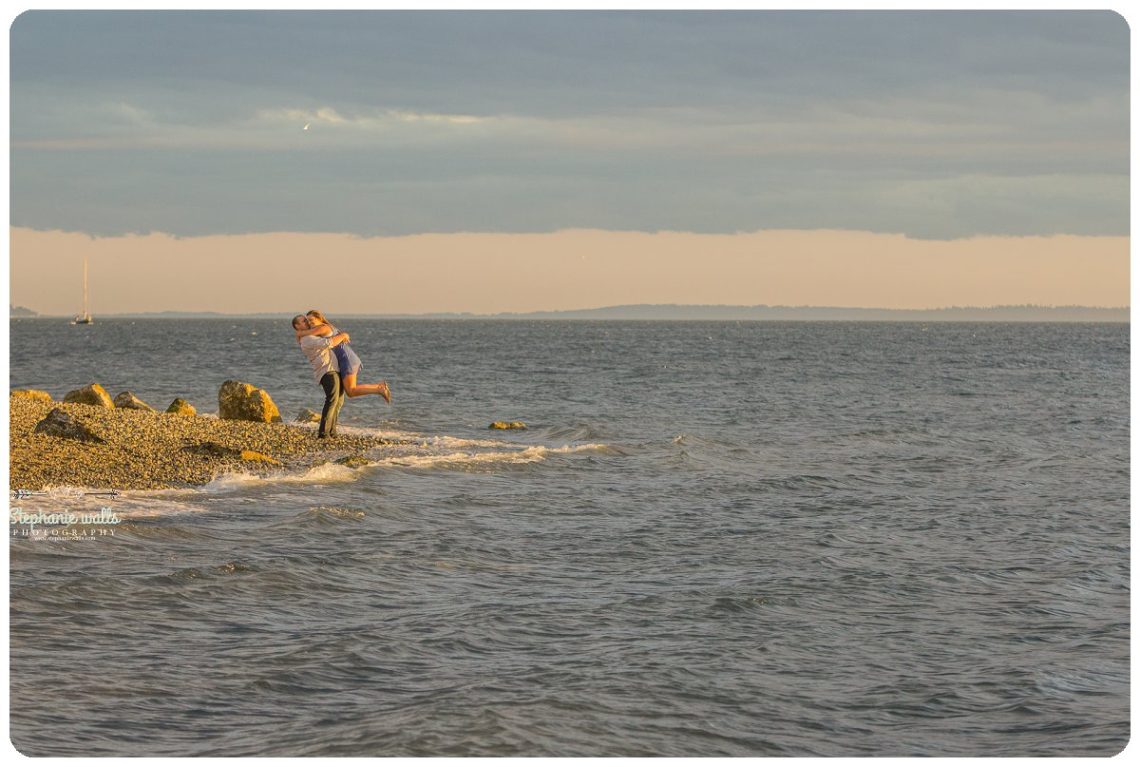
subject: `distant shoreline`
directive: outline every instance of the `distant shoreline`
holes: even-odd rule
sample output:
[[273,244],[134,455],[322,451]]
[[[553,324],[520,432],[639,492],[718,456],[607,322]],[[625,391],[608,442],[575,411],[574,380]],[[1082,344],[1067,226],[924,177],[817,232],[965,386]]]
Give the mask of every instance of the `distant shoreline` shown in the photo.
[[[1075,322],[1130,323],[1130,307],[1039,306],[953,307],[917,310],[835,307],[671,305],[630,305],[559,311],[479,314],[471,313],[376,314],[340,313],[343,318],[394,320],[517,320],[692,321],[916,322]],[[290,317],[294,312],[271,312],[228,314],[213,312],[153,312],[96,315],[96,319],[273,319]],[[68,315],[9,316],[16,319],[70,320]]]

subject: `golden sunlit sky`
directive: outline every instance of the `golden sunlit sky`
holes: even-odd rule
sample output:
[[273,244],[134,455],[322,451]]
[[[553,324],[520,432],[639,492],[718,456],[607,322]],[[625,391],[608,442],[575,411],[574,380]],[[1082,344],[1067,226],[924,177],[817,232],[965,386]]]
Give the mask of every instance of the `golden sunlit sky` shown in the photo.
[[10,302],[44,314],[71,315],[80,309],[82,260],[89,260],[91,307],[95,314],[165,311],[294,312],[317,304],[335,313],[524,312],[649,303],[925,308],[1016,304],[1122,306],[1129,304],[1129,29],[1121,15],[1108,11],[754,12],[30,11],[14,19],[10,30]]
[[864,232],[779,230],[744,234],[649,233],[572,230],[538,234],[435,234],[366,238],[337,234],[282,233],[174,238],[164,234],[94,238],[81,234],[15,229],[11,248],[25,257],[12,260],[12,285],[41,298],[34,306],[41,313],[67,315],[81,300],[82,257],[89,257],[92,312],[224,311],[229,313],[298,312],[314,306],[336,306],[340,314],[494,313],[563,310],[637,303],[877,307],[903,310],[953,306],[1039,305],[1128,306],[1129,239],[1122,237],[988,237],[943,241]]

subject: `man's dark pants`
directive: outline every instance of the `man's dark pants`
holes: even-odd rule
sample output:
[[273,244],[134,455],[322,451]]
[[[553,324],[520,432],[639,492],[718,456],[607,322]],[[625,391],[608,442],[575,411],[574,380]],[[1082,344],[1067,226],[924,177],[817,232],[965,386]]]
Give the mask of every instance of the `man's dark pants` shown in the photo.
[[320,380],[320,384],[325,393],[325,401],[322,412],[318,433],[318,437],[335,436],[336,432],[337,419],[345,398],[343,387],[338,372],[328,372]]

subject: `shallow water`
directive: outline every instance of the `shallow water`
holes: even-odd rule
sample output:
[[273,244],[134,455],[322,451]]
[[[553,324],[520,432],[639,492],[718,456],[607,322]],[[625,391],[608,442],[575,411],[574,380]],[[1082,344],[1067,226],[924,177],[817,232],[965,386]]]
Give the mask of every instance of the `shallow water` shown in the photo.
[[[1129,738],[1129,338],[1127,325],[345,321],[369,379],[387,377],[395,400],[352,399],[342,413],[344,425],[414,440],[373,454],[368,468],[325,467],[269,481],[231,474],[201,489],[90,497],[68,488],[11,503],[28,512],[112,508],[122,522],[91,538],[11,539],[11,732],[16,746],[32,755],[425,755],[1078,756],[1115,754]],[[322,400],[284,320],[101,320],[85,329],[54,320],[12,320],[10,385],[64,392],[94,380],[162,407],[178,395],[211,412],[222,380],[237,377],[268,389],[287,417]],[[488,432],[492,420],[524,420],[526,432]]]

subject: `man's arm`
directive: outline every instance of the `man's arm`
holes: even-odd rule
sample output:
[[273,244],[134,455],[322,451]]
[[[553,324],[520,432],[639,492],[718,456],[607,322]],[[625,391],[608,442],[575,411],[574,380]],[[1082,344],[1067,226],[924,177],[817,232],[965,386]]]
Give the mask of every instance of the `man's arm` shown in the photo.
[[310,335],[299,337],[298,341],[302,349],[318,347],[323,347],[330,348],[349,341],[349,334],[342,332],[335,336],[329,337]]
[[322,335],[327,333],[327,337],[331,337],[332,334],[327,325],[321,325],[314,328],[302,329],[295,329],[295,333],[298,341],[303,337],[314,335]]
[[298,342],[303,350],[307,351],[323,348],[328,348],[331,346],[329,338],[325,337],[310,335],[299,337]]

